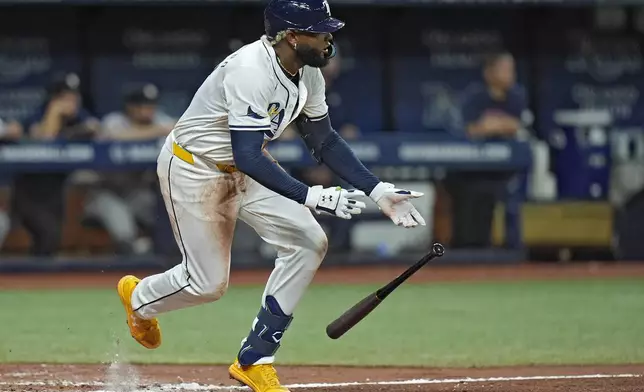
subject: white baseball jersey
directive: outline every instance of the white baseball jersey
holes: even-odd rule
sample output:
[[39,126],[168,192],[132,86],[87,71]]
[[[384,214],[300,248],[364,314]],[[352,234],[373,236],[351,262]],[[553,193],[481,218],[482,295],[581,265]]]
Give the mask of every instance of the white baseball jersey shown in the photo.
[[[216,169],[210,163],[233,163],[230,130],[263,132],[265,140],[275,140],[302,111],[313,119],[326,117],[325,88],[321,70],[308,67],[301,70],[297,87],[282,70],[271,45],[263,38],[243,47],[223,61],[204,81],[159,154],[157,169],[160,187],[176,241],[183,257],[181,263],[162,273],[148,276],[138,284],[132,295],[132,306],[140,317],[151,318],[163,313],[218,300],[227,290],[231,261],[231,249],[236,223],[239,218],[253,228],[260,237],[277,251],[275,266],[267,282],[262,301],[269,295],[274,297],[285,314],[292,314],[326,254],[328,244],[326,234],[308,208],[267,188],[240,171],[227,172]],[[175,155],[173,141],[193,154],[189,161]],[[273,356],[260,359],[258,363],[272,363]]]
[[323,118],[328,110],[325,98],[325,83],[320,69],[305,66],[300,71],[299,86],[295,85],[284,73],[274,50],[266,37],[262,36],[259,40],[244,46],[223,60],[201,85],[187,109],[179,120],[172,133],[174,140],[188,151],[210,161],[229,164],[234,162],[230,134],[230,130],[241,131],[262,131],[266,140],[273,140],[279,137],[289,124],[302,112],[312,119]]

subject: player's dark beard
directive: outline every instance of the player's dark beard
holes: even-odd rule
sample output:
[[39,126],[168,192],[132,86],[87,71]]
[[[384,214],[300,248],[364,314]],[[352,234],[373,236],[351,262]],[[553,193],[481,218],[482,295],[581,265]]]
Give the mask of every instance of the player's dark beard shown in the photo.
[[329,60],[325,57],[320,56],[320,52],[314,48],[308,45],[304,44],[299,44],[296,49],[296,53],[301,62],[305,65],[317,68],[321,68],[329,64]]

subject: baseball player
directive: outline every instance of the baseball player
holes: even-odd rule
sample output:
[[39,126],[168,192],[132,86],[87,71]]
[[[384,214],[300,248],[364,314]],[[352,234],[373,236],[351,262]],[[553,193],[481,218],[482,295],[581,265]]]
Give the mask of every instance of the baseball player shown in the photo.
[[[426,224],[410,201],[423,193],[399,189],[392,184],[382,182],[362,165],[345,142],[331,127],[325,100],[325,84],[320,70],[335,53],[331,34],[344,26],[344,22],[332,17],[327,0],[271,0],[265,9],[265,35],[228,56],[205,80],[166,141],[158,158],[157,173],[174,234],[183,256],[182,262],[165,272],[140,279],[128,274],[118,282],[118,293],[125,309],[131,335],[143,346],[152,349],[161,345],[161,333],[156,317],[162,313],[218,300],[227,291],[231,256],[231,244],[236,221],[240,219],[252,227],[264,241],[276,247],[277,258],[261,299],[261,306],[229,371],[230,377],[258,392],[282,392],[288,390],[280,385],[273,363],[283,335],[292,321],[294,311],[327,252],[327,237],[311,212],[329,214],[348,220],[366,206],[360,198],[370,197],[395,224],[407,228]],[[314,158],[327,166],[357,189],[349,190],[336,187],[308,186],[298,181],[281,169],[265,150],[266,142],[277,139],[289,124],[294,124]]]

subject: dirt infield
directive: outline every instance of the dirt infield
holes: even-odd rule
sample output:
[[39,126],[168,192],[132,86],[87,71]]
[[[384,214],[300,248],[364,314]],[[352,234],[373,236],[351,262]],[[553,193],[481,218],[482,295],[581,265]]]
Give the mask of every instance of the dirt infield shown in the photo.
[[[325,391],[332,392],[379,391],[401,392],[414,391],[500,392],[555,391],[581,392],[594,391],[644,391],[644,364],[617,366],[589,366],[478,368],[446,369],[438,368],[375,368],[322,366],[278,367],[283,383],[298,391]],[[204,391],[239,390],[238,384],[227,377],[227,368],[218,366],[156,365],[134,366],[122,364],[82,365],[65,364],[0,364],[0,391],[31,392],[111,391],[118,392],[149,391]],[[600,264],[534,265],[466,268],[428,267],[412,278],[411,282],[549,279],[582,279],[602,277],[644,277],[644,263],[631,264]],[[104,273],[100,274],[28,274],[0,276],[0,289],[45,289],[88,287],[113,287],[121,274]],[[316,284],[339,283],[385,283],[402,271],[402,268],[353,268],[321,269],[315,280]],[[230,285],[263,284],[271,271],[232,271]],[[138,271],[139,275],[144,276],[154,272]]]
[[[279,372],[283,383],[298,391],[352,392],[357,391],[460,391],[464,392],[491,391],[558,391],[577,392],[600,391],[644,391],[644,366],[541,367],[492,368],[480,369],[442,369],[327,367],[280,367]],[[223,391],[240,389],[237,383],[227,378],[227,368],[219,366],[154,365],[139,366],[113,365],[6,365],[0,369],[0,390],[16,392],[21,391],[39,392],[48,391],[106,391],[123,392],[146,391]]]

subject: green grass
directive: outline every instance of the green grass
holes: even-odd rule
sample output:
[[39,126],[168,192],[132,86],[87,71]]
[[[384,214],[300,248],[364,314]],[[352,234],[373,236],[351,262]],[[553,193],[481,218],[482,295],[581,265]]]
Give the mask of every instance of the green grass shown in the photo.
[[[633,279],[552,282],[480,283],[449,283],[421,285],[404,285],[361,323],[339,340],[330,340],[324,333],[326,324],[376,286],[314,286],[307,292],[285,337],[278,357],[279,363],[447,366],[481,366],[523,364],[541,364],[644,363],[644,281]],[[220,302],[168,313],[160,318],[165,341],[159,349],[151,351],[138,346],[129,336],[119,301],[115,293],[108,290],[24,291],[0,291],[0,362],[103,362],[112,360],[117,352],[132,362],[168,363],[228,363],[233,359],[257,311],[263,286],[233,287]]]

